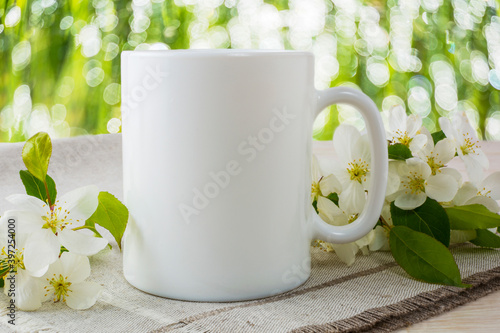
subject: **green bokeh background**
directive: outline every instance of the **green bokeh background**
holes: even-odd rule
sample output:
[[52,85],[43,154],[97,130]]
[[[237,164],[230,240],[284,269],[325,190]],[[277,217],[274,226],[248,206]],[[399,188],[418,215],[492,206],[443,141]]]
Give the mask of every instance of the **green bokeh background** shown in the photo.
[[[276,48],[310,50],[316,54],[317,89],[342,85],[357,86],[370,96],[381,110],[385,111],[401,103],[408,111],[423,115],[425,125],[432,131],[437,129],[437,117],[450,115],[457,111],[466,111],[481,139],[500,140],[500,34],[499,3],[495,0],[326,1],[320,0],[283,1],[189,0],[147,0],[125,1],[97,0],[0,0],[0,141],[21,141],[41,130],[58,137],[115,132],[120,131],[120,52],[124,50],[144,49],[227,48]],[[315,123],[314,138],[321,140],[331,139],[335,127],[342,121],[362,127],[358,114],[347,108],[334,106],[323,113]]]

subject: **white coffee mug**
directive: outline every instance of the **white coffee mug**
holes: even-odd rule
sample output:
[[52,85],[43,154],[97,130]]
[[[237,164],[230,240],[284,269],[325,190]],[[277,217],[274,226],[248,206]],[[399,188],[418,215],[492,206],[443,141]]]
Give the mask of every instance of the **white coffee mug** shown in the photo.
[[[134,51],[122,53],[123,182],[125,203],[131,215],[124,237],[123,250],[124,276],[132,285],[148,293],[176,299],[198,301],[234,301],[260,298],[288,291],[304,283],[310,275],[310,245],[313,238],[341,244],[357,240],[372,230],[380,215],[385,195],[388,162],[385,135],[379,112],[372,100],[360,91],[343,87],[318,91],[314,89],[314,58],[312,53],[294,51],[227,50],[171,50],[165,51]],[[346,103],[358,109],[363,116],[370,139],[372,174],[366,207],[355,222],[341,227],[329,225],[320,219],[311,205],[311,146],[313,121],[321,110],[334,103]]]

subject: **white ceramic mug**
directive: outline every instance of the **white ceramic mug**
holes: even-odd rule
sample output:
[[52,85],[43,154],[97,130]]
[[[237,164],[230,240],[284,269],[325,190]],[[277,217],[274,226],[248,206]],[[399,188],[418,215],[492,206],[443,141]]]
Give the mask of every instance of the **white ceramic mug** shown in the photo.
[[[377,222],[384,200],[387,177],[387,151],[384,131],[379,112],[374,103],[362,92],[349,88],[333,88],[322,91],[314,90],[314,58],[312,53],[291,51],[226,50],[178,50],[174,51],[135,51],[122,53],[122,108],[124,200],[131,216],[124,237],[124,276],[134,286],[149,293],[176,299],[199,301],[233,301],[260,298],[287,291],[301,285],[310,276],[310,242],[314,239],[340,243],[351,242],[367,234]],[[347,103],[358,109],[365,119],[368,134],[371,138],[372,176],[366,208],[355,222],[341,227],[329,225],[318,217],[311,204],[311,144],[313,120],[322,109],[334,103]]]

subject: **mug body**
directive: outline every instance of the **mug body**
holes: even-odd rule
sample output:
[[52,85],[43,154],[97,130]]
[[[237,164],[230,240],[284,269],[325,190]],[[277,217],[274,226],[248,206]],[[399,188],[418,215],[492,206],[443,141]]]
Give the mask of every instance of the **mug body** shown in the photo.
[[135,51],[122,53],[122,110],[124,199],[131,215],[123,242],[124,277],[134,286],[146,292],[170,298],[197,301],[233,301],[260,298],[288,291],[305,282],[310,274],[311,207],[310,196],[310,166],[313,111],[316,107],[313,77],[314,59],[312,53],[288,51],[205,50],[180,50],[176,51]]

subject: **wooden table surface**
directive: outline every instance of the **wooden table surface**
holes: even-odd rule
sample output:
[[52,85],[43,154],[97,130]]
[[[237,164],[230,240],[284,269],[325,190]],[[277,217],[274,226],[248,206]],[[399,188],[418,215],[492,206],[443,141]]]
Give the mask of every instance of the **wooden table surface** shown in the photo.
[[[407,332],[479,332],[483,333],[492,332],[500,333],[500,291],[497,291],[475,301],[456,308],[453,310],[419,323],[397,331],[398,333]],[[496,171],[500,171],[500,142],[481,142],[481,146],[483,150],[487,155],[490,163],[490,167],[486,174],[489,174]],[[320,163],[323,168],[329,169],[331,160],[326,157],[333,155],[333,145],[331,141],[322,142],[316,141],[313,145],[313,151],[320,159]],[[454,158],[449,165],[459,170],[465,176],[465,168],[462,162],[459,158]]]

